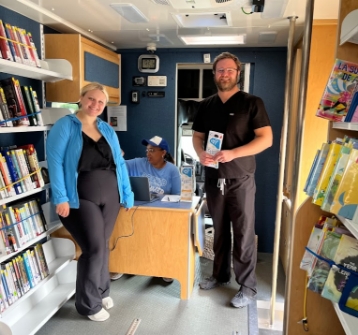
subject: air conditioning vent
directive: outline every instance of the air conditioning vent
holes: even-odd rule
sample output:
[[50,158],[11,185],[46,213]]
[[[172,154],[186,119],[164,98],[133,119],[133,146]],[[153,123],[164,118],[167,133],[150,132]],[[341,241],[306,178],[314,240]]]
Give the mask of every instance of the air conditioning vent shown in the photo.
[[176,9],[207,9],[221,7],[233,4],[236,2],[247,2],[250,0],[150,0],[154,3],[161,5],[168,5]]
[[152,0],[152,2],[160,5],[170,5],[169,1],[167,0]]

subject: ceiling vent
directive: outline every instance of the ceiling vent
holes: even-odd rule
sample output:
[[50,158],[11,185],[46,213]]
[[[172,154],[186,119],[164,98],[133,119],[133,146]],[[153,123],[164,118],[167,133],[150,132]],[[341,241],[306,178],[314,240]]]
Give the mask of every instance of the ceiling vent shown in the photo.
[[186,28],[195,27],[225,27],[232,26],[232,21],[230,12],[225,13],[225,12],[200,13],[196,13],[190,12],[192,13],[176,14],[172,13],[173,18],[174,18],[180,27],[188,27]]
[[236,3],[243,3],[243,2],[247,3],[249,1],[247,0],[150,0],[153,2],[157,4],[164,5],[169,5],[174,8],[177,9],[207,9],[221,7],[229,5]]

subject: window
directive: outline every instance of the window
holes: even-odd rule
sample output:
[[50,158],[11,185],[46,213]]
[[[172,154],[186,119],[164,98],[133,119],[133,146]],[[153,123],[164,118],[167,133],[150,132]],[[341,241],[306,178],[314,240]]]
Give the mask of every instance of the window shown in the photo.
[[[177,98],[184,99],[191,99],[199,101],[216,93],[217,89],[213,79],[212,64],[178,64],[178,77]],[[239,82],[240,90],[247,92],[249,91],[250,63],[242,64]]]

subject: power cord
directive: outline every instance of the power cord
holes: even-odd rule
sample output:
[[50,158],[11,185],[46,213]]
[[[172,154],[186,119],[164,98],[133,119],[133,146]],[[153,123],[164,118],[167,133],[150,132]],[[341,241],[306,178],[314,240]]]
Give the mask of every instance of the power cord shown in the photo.
[[243,13],[247,15],[253,14],[253,12],[245,12],[244,8],[242,6],[241,8]]
[[133,217],[138,208],[144,205],[151,203],[150,201],[148,202],[146,202],[140,205],[136,206],[131,216],[132,231],[129,235],[125,235],[117,237],[115,240],[114,245],[113,247],[108,250],[112,251],[115,250],[116,247],[119,239],[124,238],[130,237],[133,236],[134,232],[134,224]]

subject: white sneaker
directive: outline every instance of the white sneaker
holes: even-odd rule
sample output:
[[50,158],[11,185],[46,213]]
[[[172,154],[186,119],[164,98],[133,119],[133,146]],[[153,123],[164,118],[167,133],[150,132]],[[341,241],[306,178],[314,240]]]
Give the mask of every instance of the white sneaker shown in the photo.
[[97,321],[101,322],[107,320],[110,316],[110,314],[103,308],[97,313],[92,315],[88,315],[88,318],[93,321]]
[[120,279],[123,275],[123,273],[112,273],[111,271],[110,275],[110,279],[113,281]]
[[102,301],[102,305],[106,310],[107,308],[107,310],[112,308],[114,305],[113,299],[110,297],[105,297],[107,298],[103,298]]
[[163,280],[168,283],[172,283],[174,279],[170,278],[162,277]]

